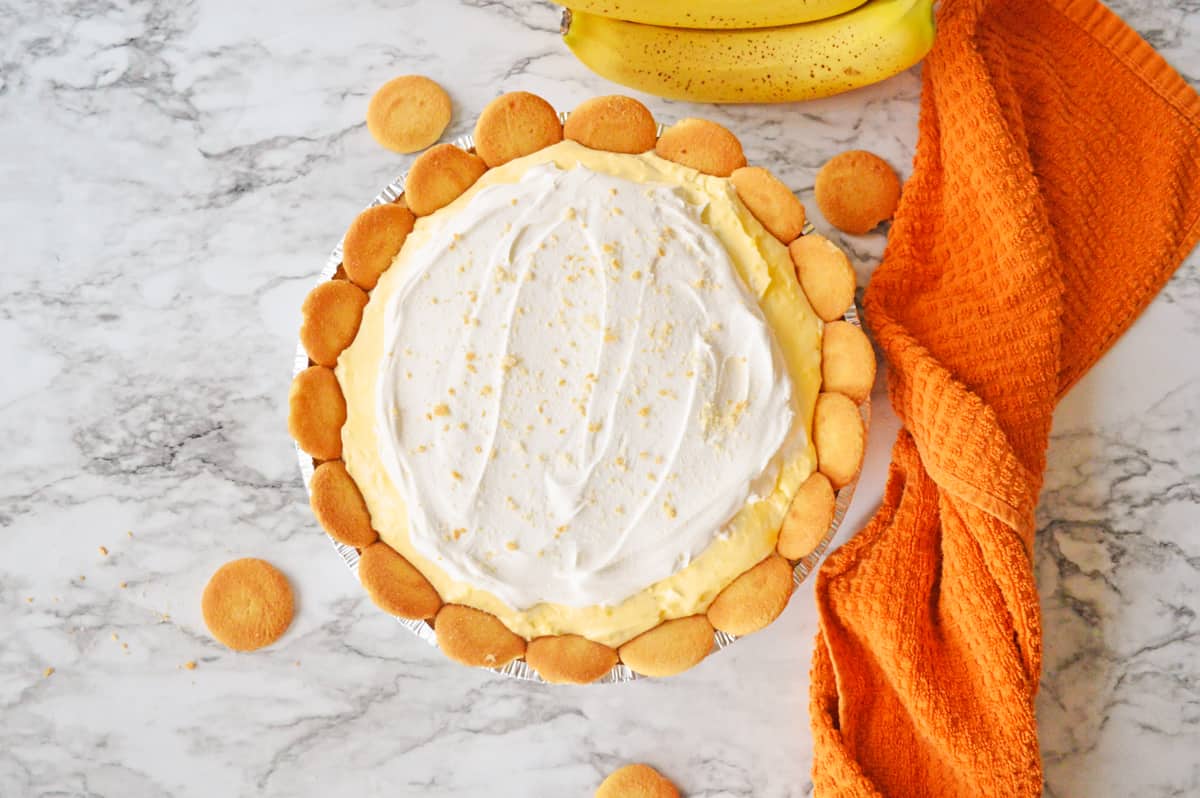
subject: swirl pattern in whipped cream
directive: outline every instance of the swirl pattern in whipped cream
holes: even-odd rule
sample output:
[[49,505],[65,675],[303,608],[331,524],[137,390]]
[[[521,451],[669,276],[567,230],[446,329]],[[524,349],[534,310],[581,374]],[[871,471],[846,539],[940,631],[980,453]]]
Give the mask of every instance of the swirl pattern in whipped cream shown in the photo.
[[668,185],[638,183],[576,167],[566,171],[549,164],[532,168],[516,183],[490,186],[446,220],[408,261],[400,285],[385,308],[385,354],[378,383],[379,456],[406,501],[412,544],[456,579],[488,591],[518,610],[546,601],[571,606],[612,605],[681,569],[712,542],[735,512],[772,488],[779,450],[794,438],[791,382],[769,329],[718,239],[701,219],[702,212]]

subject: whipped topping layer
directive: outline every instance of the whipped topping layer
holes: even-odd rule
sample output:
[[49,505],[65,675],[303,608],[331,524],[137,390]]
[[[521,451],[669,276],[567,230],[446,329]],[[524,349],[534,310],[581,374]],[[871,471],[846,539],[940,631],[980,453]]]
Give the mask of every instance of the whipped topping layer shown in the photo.
[[518,610],[544,602],[573,606],[612,605],[678,571],[709,546],[735,512],[772,490],[781,450],[807,444],[793,408],[791,380],[769,329],[720,242],[676,187],[632,182],[577,166],[566,171],[545,163],[528,170],[518,182],[484,188],[409,258],[384,315],[384,352],[376,391],[379,454],[388,475],[406,499],[411,543],[453,578],[491,592]]

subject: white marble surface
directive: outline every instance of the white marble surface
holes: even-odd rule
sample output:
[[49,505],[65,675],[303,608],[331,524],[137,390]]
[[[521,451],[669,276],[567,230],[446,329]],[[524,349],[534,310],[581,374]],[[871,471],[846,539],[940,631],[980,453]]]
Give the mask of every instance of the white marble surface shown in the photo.
[[[0,233],[6,255],[0,268],[0,698],[0,796],[167,796],[300,795],[585,796],[614,765],[648,759],[674,777],[690,796],[802,796],[811,792],[806,675],[815,624],[810,582],[777,624],[671,681],[566,689],[515,682],[451,664],[372,607],[310,517],[283,420],[300,299],[349,219],[407,161],[376,148],[361,121],[371,89],[395,74],[419,70],[445,83],[455,100],[454,136],[502,89],[538,91],[562,109],[612,88],[577,64],[557,38],[557,10],[539,0],[483,0],[361,3],[204,0],[0,0]],[[1064,402],[1056,418],[1036,557],[1046,619],[1046,666],[1039,706],[1049,796],[1168,796],[1200,795],[1200,537],[1200,276],[1195,253],[1138,324]],[[816,166],[851,145],[878,151],[907,172],[915,136],[918,78],[908,74],[849,96],[800,106],[701,109],[739,131],[752,161],[769,166],[808,199]],[[209,639],[199,616],[199,590],[219,563],[240,555],[266,555],[287,571],[299,594],[296,623],[279,644],[255,655],[235,655]],[[1196,84],[1200,76],[1200,8],[1190,0],[1122,1],[1117,9]],[[878,500],[895,423],[878,388],[870,455],[846,532],[858,527]],[[883,246],[878,236],[848,241],[865,282]],[[701,110],[652,100],[661,119]]]

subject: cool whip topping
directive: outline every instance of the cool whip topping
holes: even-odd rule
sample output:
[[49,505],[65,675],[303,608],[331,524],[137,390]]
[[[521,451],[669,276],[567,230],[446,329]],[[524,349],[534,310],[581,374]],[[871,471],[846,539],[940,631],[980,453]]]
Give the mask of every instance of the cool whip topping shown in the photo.
[[792,385],[767,325],[718,239],[700,219],[704,209],[690,204],[672,186],[638,183],[576,167],[566,171],[547,163],[530,169],[517,183],[488,186],[450,218],[410,257],[385,313],[385,352],[376,389],[381,462],[406,501],[412,544],[456,579],[493,593],[517,610],[545,602],[574,606],[612,605],[685,567],[744,505],[771,491],[781,448],[793,446]]

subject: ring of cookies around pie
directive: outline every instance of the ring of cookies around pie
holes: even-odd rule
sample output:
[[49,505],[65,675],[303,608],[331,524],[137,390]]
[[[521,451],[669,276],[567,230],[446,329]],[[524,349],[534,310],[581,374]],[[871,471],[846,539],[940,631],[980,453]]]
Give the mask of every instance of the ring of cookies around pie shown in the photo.
[[[480,114],[471,151],[447,144],[434,145],[415,159],[398,200],[369,208],[355,219],[344,238],[342,267],[305,297],[300,338],[311,364],[294,378],[289,395],[289,431],[316,467],[310,483],[311,509],[331,538],[360,550],[358,574],[372,601],[388,613],[433,625],[439,647],[448,657],[466,665],[497,668],[521,657],[549,683],[587,683],[606,675],[619,661],[641,676],[669,676],[695,666],[712,650],[715,630],[739,637],[767,626],[782,612],[793,590],[793,566],[819,545],[833,521],[836,491],[856,478],[864,453],[865,429],[858,407],[868,397],[875,375],[874,354],[862,330],[841,319],[853,302],[855,277],[847,257],[820,234],[803,234],[806,212],[792,192],[764,168],[747,166],[740,142],[730,131],[711,121],[688,118],[662,131],[644,105],[623,95],[588,99],[568,115],[565,123],[548,103],[533,94],[515,92],[498,97]],[[455,584],[413,549],[397,552],[413,513],[384,514],[366,498],[373,494],[351,474],[356,466],[344,442],[351,388],[344,384],[343,355],[367,329],[374,288],[422,230],[421,220],[452,204],[489,171],[555,146],[584,148],[621,158],[673,162],[701,180],[719,179],[741,214],[739,225],[790,260],[782,288],[798,297],[812,331],[810,347],[819,355],[807,409],[804,469],[758,518],[768,520],[766,556],[699,593],[687,614],[657,605],[647,623],[627,634],[538,633],[543,627],[513,624],[522,612],[484,590],[464,590],[445,597],[433,584]],[[438,397],[429,397],[430,421],[450,412]],[[388,482],[390,473],[380,466],[374,479]],[[369,425],[383,435],[389,426],[382,420]],[[751,492],[748,503],[771,504]],[[456,529],[448,542],[471,530]]]

